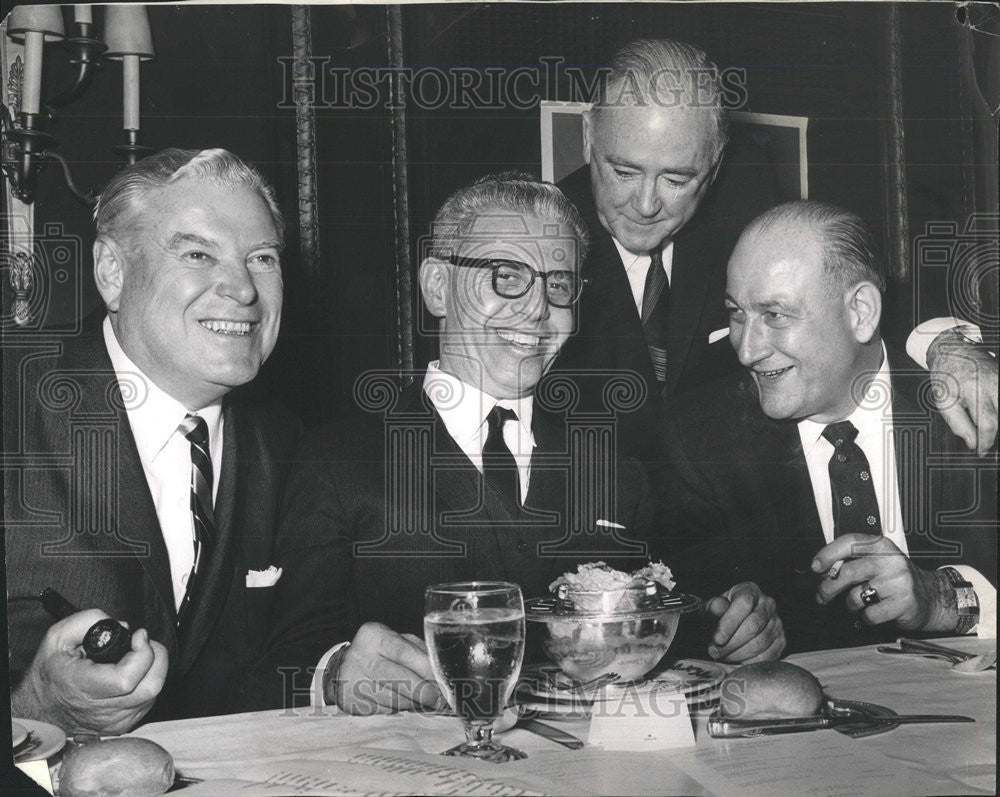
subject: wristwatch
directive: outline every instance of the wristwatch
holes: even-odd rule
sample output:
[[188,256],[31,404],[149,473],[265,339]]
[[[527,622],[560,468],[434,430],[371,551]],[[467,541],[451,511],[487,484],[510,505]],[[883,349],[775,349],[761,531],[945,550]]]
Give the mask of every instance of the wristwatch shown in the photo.
[[956,569],[952,567],[944,567],[939,569],[948,579],[955,591],[958,614],[958,622],[953,630],[956,635],[964,635],[979,622],[980,609],[978,598],[972,584]]

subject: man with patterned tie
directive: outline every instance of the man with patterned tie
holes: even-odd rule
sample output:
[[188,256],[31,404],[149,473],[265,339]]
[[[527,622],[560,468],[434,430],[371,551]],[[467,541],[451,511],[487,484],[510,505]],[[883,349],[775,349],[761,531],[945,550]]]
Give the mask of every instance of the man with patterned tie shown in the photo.
[[[558,186],[581,211],[593,244],[580,274],[591,283],[581,302],[578,333],[566,344],[551,372],[572,374],[589,409],[603,410],[604,381],[627,373],[645,386],[645,399],[638,407],[616,413],[618,454],[635,457],[652,470],[662,460],[662,427],[677,396],[739,368],[725,339],[728,322],[723,305],[726,265],[740,231],[756,216],[780,200],[774,170],[765,153],[738,137],[729,143],[722,96],[735,85],[731,79],[724,89],[718,67],[697,47],[674,39],[642,39],[622,45],[599,76],[596,100],[582,120],[585,165],[562,180]],[[950,328],[955,318],[926,320],[907,340],[907,351],[951,376],[941,394],[947,423],[973,448],[983,452],[992,445],[997,429],[997,392],[986,387],[997,380],[996,361],[963,344],[965,339]],[[962,401],[947,401],[955,384]],[[938,332],[937,347],[928,345]]]
[[679,572],[693,572],[706,584],[751,578],[776,597],[792,651],[865,643],[907,632],[993,635],[996,623],[996,449],[983,459],[966,450],[931,407],[933,383],[914,362],[883,344],[879,329],[885,274],[865,225],[856,215],[824,203],[803,201],[781,204],[754,220],[743,233],[729,262],[727,288],[731,340],[746,373],[693,392],[668,427],[669,469],[663,489],[671,495],[671,522],[685,526],[699,542],[675,560]]
[[[5,521],[13,715],[46,720],[72,732],[123,733],[143,720],[217,714],[242,708],[245,671],[263,640],[267,589],[252,589],[246,574],[268,568],[284,466],[294,449],[300,426],[289,414],[252,391],[249,385],[276,344],[282,303],[283,223],[270,187],[257,172],[227,151],[168,149],[117,173],[100,197],[95,213],[94,275],[107,312],[83,336],[26,340],[5,356],[5,451],[19,454],[5,473]],[[118,664],[97,664],[84,658],[80,644],[91,624],[107,615],[129,624],[132,648]],[[43,588],[52,587],[82,610],[54,624],[36,599]]]
[[[578,212],[555,187],[516,173],[488,176],[452,195],[438,211],[418,275],[426,309],[439,320],[440,358],[399,394],[390,375],[366,375],[354,391],[366,413],[315,432],[299,451],[282,515],[278,562],[287,573],[278,585],[272,669],[305,661],[315,664],[316,696],[351,712],[366,713],[442,705],[422,639],[424,590],[433,583],[498,579],[518,583],[526,597],[547,595],[550,582],[582,562],[604,559],[632,569],[646,563],[641,539],[654,526],[646,480],[636,462],[596,461],[574,445],[567,424],[540,417],[539,405],[557,397],[536,395],[537,384],[572,331],[575,305],[585,287],[577,272],[588,241]],[[733,661],[778,657],[785,642],[772,603],[754,584],[731,586],[718,657]]]

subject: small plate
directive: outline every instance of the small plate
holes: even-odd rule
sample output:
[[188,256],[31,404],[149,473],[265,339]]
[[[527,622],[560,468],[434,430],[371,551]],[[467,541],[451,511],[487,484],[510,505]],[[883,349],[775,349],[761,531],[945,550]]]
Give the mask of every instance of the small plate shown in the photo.
[[56,726],[33,720],[17,718],[12,721],[21,726],[32,736],[33,740],[26,748],[14,756],[15,763],[47,759],[62,749],[66,742],[66,734]]
[[27,737],[28,732],[23,726],[16,722],[12,721],[11,725],[12,729],[12,744],[13,748],[17,748]]
[[[660,666],[642,681],[621,684],[615,683],[597,690],[574,690],[570,679],[554,664],[532,666],[525,669],[516,693],[518,702],[527,710],[537,712],[542,716],[555,719],[588,718],[595,703],[619,699],[628,695],[675,691],[683,693],[690,704],[688,708],[702,710],[716,705],[719,700],[718,685],[729,671],[726,667],[715,662],[692,659],[679,659]],[[552,688],[565,683],[566,689]]]
[[657,668],[648,675],[642,684],[649,685],[651,691],[681,691],[690,697],[695,693],[700,693],[717,687],[728,673],[730,668],[716,662],[693,659],[677,659]]
[[553,700],[588,703],[616,698],[624,690],[657,691],[680,691],[686,694],[704,691],[718,686],[729,671],[726,667],[715,662],[692,659],[678,659],[659,666],[641,681],[612,684],[597,690],[581,690],[573,687],[573,682],[554,663],[525,667],[517,690],[532,697]]

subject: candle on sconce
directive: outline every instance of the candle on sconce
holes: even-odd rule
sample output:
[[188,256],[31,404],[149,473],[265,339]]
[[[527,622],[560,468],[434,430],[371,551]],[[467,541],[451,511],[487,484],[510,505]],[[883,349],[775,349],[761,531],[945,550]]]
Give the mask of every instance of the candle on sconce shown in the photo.
[[105,38],[109,48],[105,57],[123,61],[123,129],[136,131],[140,130],[140,61],[152,58],[154,53],[147,12],[144,5],[114,4],[105,7]]
[[74,10],[74,18],[75,22],[80,23],[93,24],[92,7],[88,4],[76,4],[73,6]]
[[42,59],[45,33],[38,31],[28,30],[24,32],[25,63],[23,72],[22,95],[20,107],[21,112],[35,115],[39,114],[40,104],[42,68]]
[[124,55],[123,60],[123,130],[140,130],[140,86],[139,82],[140,78],[139,55]]
[[63,18],[59,6],[18,5],[14,7],[7,19],[7,35],[15,41],[22,42],[24,46],[24,65],[21,96],[19,111],[24,114],[35,115],[39,114],[40,106],[44,45],[64,38]]

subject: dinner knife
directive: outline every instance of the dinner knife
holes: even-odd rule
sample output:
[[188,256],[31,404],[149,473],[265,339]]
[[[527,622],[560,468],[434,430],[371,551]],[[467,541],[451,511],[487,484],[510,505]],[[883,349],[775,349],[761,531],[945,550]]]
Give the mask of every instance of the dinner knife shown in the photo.
[[531,718],[523,718],[518,721],[515,727],[530,731],[566,747],[570,749],[582,749],[585,743],[577,737],[553,726]]
[[709,732],[712,737],[722,738],[767,735],[824,729],[852,723],[889,724],[975,722],[975,718],[959,715],[950,715],[918,714],[877,717],[861,716],[855,714],[847,716],[822,716],[780,719],[742,720],[712,716],[709,721]]

